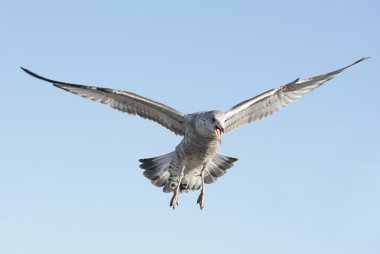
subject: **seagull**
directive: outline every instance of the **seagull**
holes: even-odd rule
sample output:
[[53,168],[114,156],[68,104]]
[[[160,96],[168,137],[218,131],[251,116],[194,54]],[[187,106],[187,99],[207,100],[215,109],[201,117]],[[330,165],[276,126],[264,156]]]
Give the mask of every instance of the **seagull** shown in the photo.
[[183,136],[182,140],[176,147],[174,151],[160,156],[150,158],[140,159],[140,168],[144,170],[143,175],[150,180],[152,184],[158,187],[162,187],[165,193],[174,192],[169,205],[174,209],[179,205],[179,193],[200,190],[197,202],[202,210],[205,204],[205,184],[210,184],[226,173],[238,159],[224,155],[218,152],[223,134],[228,133],[246,124],[269,116],[297,100],[333,78],[338,74],[349,68],[369,58],[365,57],[345,67],[328,73],[304,79],[297,79],[280,87],[269,90],[259,95],[244,101],[234,106],[226,112],[215,110],[185,114],[166,105],[130,92],[99,87],[74,84],[48,79],[22,67],[25,72],[36,78],[49,82],[56,87],[94,101],[109,105],[114,109],[151,120],[163,126],[178,135]]

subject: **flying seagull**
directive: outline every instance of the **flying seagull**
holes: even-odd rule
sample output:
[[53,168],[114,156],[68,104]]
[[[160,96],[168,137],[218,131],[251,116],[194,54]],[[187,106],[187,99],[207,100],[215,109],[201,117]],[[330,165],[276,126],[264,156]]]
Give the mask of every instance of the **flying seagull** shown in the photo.
[[178,205],[180,192],[201,190],[197,202],[202,210],[205,203],[205,194],[204,185],[213,183],[229,169],[237,159],[217,152],[221,143],[222,135],[238,128],[243,125],[266,117],[276,112],[327,82],[343,71],[367,59],[361,58],[352,64],[340,69],[321,75],[305,79],[297,79],[287,84],[270,90],[236,105],[226,112],[215,110],[185,114],[168,106],[130,92],[106,88],[74,84],[48,79],[21,67],[27,73],[34,77],[51,83],[61,89],[104,104],[108,104],[113,108],[134,115],[138,115],[158,123],[178,135],[184,136],[173,152],[152,158],[140,159],[140,166],[144,171],[144,176],[150,180],[156,187],[162,187],[165,193],[174,192],[169,205],[175,209]]

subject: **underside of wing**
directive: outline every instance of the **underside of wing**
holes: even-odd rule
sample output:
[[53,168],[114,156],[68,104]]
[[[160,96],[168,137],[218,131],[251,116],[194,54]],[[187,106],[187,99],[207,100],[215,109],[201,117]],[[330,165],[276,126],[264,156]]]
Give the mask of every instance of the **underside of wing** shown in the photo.
[[179,135],[184,135],[185,129],[185,125],[186,115],[170,107],[158,102],[146,98],[133,93],[126,92],[124,91],[98,87],[81,85],[62,82],[49,79],[43,77],[26,69],[21,68],[27,73],[34,77],[51,83],[57,87],[64,90],[101,103],[110,105],[112,108],[134,115],[138,115],[141,117],[149,119],[160,124],[170,130]]
[[250,99],[242,102],[231,108],[226,114],[225,131],[229,132],[243,125],[266,117],[276,112],[297,100],[333,78],[337,74],[367,59],[368,58],[362,58],[350,65],[340,69],[321,75],[305,79],[297,79],[281,87],[270,90]]

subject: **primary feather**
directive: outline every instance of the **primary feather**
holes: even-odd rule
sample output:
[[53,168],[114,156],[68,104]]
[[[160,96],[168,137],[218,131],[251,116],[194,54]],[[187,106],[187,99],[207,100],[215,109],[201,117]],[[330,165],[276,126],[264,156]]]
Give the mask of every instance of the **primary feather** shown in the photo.
[[158,123],[177,134],[183,136],[185,132],[185,114],[182,113],[170,107],[158,102],[146,98],[133,93],[101,87],[89,86],[74,84],[48,79],[43,77],[24,68],[21,68],[26,72],[34,77],[47,81],[59,88],[64,90],[101,103],[110,105],[112,108],[134,115],[138,115],[144,118],[146,118]]
[[273,89],[272,89],[257,96],[242,102],[236,105],[226,112],[226,132],[229,132],[243,125],[266,117],[276,112],[297,100],[333,78],[337,74],[367,59],[368,58],[362,58],[352,64],[340,69],[321,75],[305,79],[297,79],[283,86]]

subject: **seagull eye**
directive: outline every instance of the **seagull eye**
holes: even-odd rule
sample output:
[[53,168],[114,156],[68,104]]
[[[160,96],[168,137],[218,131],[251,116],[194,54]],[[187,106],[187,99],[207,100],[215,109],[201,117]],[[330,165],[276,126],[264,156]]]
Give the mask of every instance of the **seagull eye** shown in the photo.
[[213,117],[211,118],[212,122],[215,122],[217,120]]

